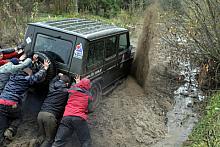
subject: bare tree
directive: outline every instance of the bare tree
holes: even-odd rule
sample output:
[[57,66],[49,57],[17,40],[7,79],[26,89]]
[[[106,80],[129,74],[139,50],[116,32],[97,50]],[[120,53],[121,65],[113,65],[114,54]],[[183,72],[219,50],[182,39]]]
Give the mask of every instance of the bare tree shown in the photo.
[[212,86],[219,85],[220,81],[220,35],[220,0],[183,0],[181,4],[184,8],[184,13],[181,14],[174,11],[171,13],[165,13],[169,16],[169,21],[164,22],[165,26],[163,37],[162,37],[165,42],[171,49],[171,55],[174,54],[172,62],[174,65],[179,63],[177,62],[186,60],[190,61],[205,70],[201,70],[199,79],[200,78],[202,82],[201,85],[207,85],[208,88],[214,88]]

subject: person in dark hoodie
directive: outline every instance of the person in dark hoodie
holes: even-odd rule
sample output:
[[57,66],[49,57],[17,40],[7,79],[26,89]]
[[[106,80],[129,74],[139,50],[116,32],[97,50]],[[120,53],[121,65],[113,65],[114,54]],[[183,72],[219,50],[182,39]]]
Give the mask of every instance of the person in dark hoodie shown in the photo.
[[[49,87],[49,91],[45,100],[44,101],[40,111],[38,115],[38,119],[39,133],[39,137],[36,142],[38,145],[41,144],[41,147],[51,147],[52,144],[54,140],[55,134],[56,136],[57,126],[59,121],[62,117],[67,101],[68,97],[68,93],[67,89],[70,83],[70,78],[66,75],[60,73],[50,82]],[[40,143],[43,142],[42,144]]]
[[46,76],[46,71],[49,67],[50,62],[48,61],[44,61],[43,68],[36,73],[32,75],[32,71],[30,68],[26,68],[19,72],[15,74],[11,75],[9,80],[5,86],[0,96],[0,145],[1,147],[5,139],[8,139],[16,134],[17,130],[17,128],[21,122],[21,116],[22,118],[21,109],[22,101],[25,93],[31,85],[42,81]]
[[79,80],[79,76],[77,80],[76,78],[76,84],[72,86],[71,87],[68,91],[69,93],[69,98],[67,104],[65,108],[64,114],[60,124],[55,138],[55,142],[53,143],[52,147],[64,147],[67,142],[68,137],[72,135],[74,130],[76,133],[80,142],[82,147],[90,147],[91,145],[91,138],[87,122],[88,114],[88,113],[93,111],[93,99],[89,91],[90,87],[91,89],[90,80],[86,78]]

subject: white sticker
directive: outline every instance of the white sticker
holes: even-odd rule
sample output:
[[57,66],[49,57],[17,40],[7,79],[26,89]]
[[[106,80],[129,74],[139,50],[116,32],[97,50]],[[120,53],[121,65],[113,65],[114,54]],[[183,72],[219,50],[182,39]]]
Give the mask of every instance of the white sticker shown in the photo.
[[27,44],[31,43],[31,38],[29,36],[27,39],[26,37],[26,42]]
[[83,48],[81,43],[77,45],[76,46],[74,53],[74,57],[80,59],[82,59],[83,55]]

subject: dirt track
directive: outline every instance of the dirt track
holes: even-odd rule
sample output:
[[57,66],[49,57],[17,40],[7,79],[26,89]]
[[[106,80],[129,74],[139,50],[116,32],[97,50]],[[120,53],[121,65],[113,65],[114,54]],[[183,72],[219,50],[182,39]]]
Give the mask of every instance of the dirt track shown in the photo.
[[141,87],[137,85],[133,78],[130,77],[108,97],[104,99],[102,106],[96,113],[96,121],[94,121],[95,124],[91,130],[93,136],[94,146],[98,147],[111,146],[145,146],[154,142],[158,140],[160,136],[164,136],[164,131],[163,118],[156,114],[153,109],[155,105],[154,100],[147,97],[144,93]]

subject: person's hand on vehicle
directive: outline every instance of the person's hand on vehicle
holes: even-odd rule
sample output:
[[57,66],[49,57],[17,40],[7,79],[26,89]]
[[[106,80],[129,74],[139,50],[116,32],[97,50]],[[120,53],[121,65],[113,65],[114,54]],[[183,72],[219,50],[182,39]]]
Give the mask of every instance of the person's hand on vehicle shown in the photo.
[[63,73],[58,73],[59,78],[60,77],[63,76]]
[[32,60],[33,64],[34,63],[38,61],[38,55],[36,54],[34,54]]
[[18,47],[14,47],[15,52],[18,52]]
[[20,49],[16,51],[19,55],[20,54],[24,52],[24,50],[22,49]]
[[50,61],[48,60],[44,60],[44,62],[43,66],[46,71],[49,67],[50,63]]
[[75,79],[76,83],[79,83],[80,81],[80,75],[77,74],[74,79]]
[[20,56],[19,60],[22,61],[26,59],[27,56],[24,52],[24,54]]

